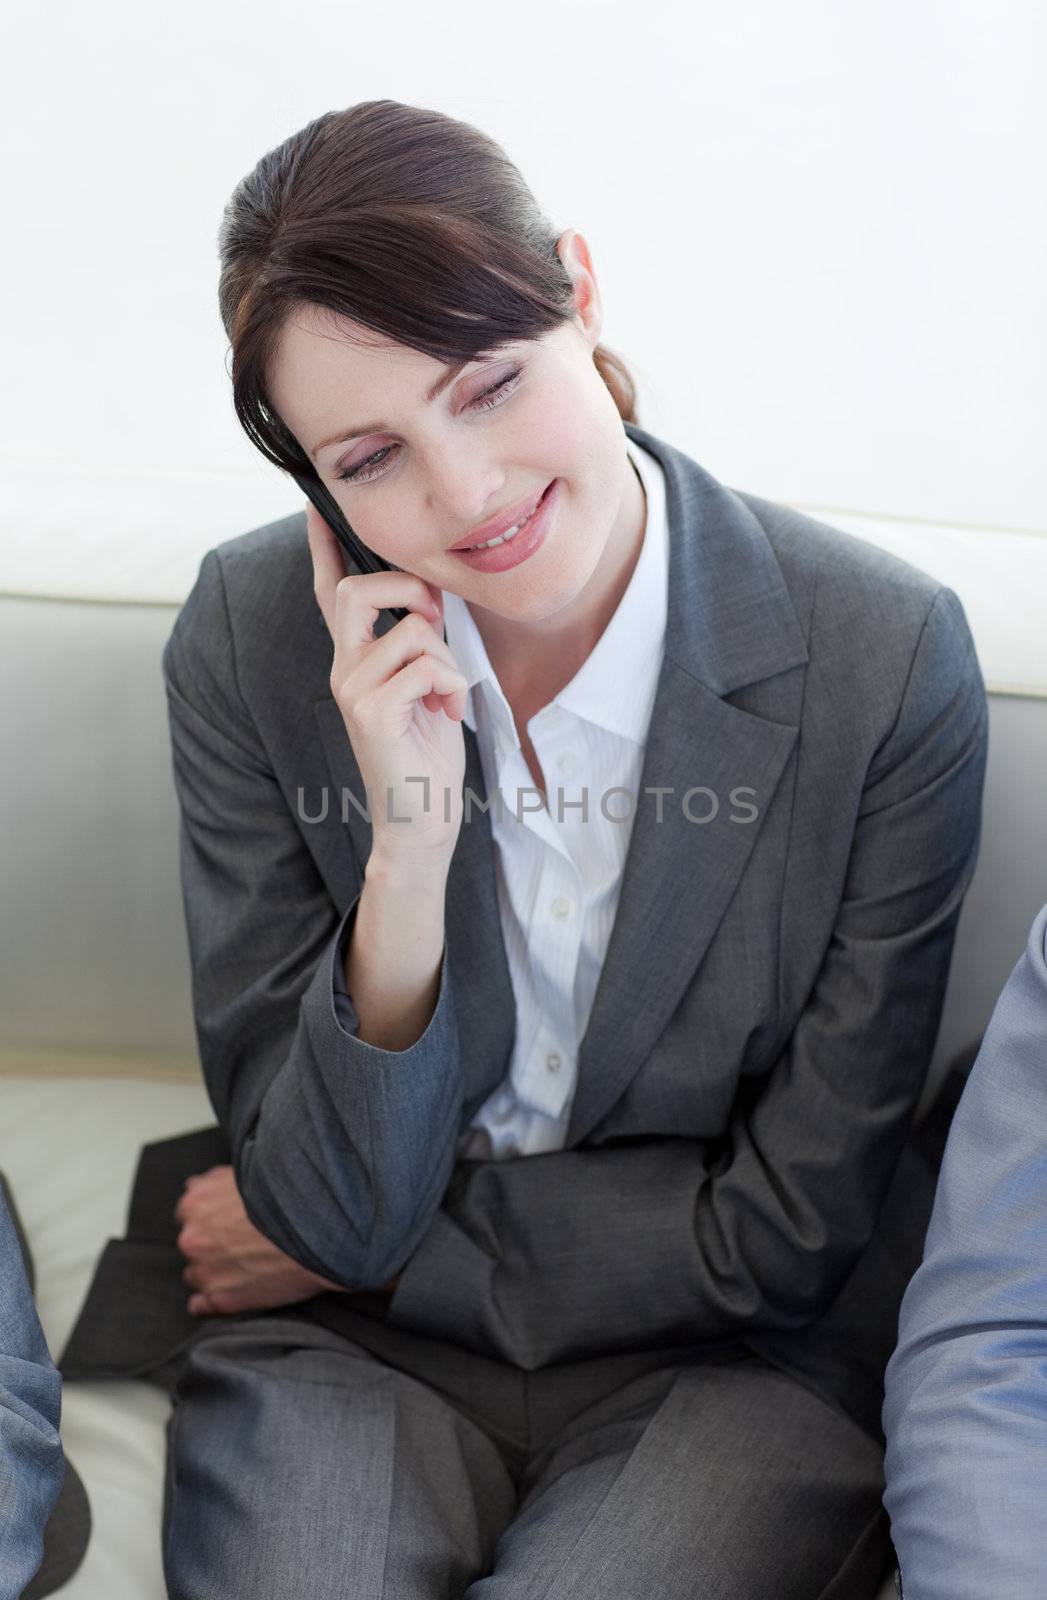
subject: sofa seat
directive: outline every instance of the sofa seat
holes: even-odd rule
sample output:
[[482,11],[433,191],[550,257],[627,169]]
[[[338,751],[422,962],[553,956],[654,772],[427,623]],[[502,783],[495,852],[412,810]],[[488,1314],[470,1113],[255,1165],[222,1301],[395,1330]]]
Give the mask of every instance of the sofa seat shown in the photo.
[[[202,1083],[87,1076],[43,1077],[35,1074],[0,1078],[0,1165],[11,1185],[35,1261],[37,1310],[53,1357],[57,1360],[70,1332],[106,1240],[124,1235],[128,1198],[141,1144],[210,1124],[215,1120]],[[56,1594],[77,1600],[166,1600],[160,1549],[166,1422],[171,1407],[162,1390],[142,1382],[70,1382],[63,1387],[61,1431],[66,1452],[85,1483],[93,1515],[92,1537],[81,1567]]]

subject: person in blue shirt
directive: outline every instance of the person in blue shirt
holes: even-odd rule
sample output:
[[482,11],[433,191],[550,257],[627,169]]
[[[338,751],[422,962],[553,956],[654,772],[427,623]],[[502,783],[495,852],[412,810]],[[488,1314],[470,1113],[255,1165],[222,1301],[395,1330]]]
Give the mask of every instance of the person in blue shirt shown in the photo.
[[38,1600],[62,1585],[81,1562],[89,1536],[90,1516],[86,1495],[77,1473],[66,1466],[59,1430],[62,1380],[53,1363],[32,1296],[32,1261],[9,1187],[0,1172],[0,1600]]
[[883,1418],[887,1442],[885,1498],[905,1600],[1022,1600],[1047,1594],[1047,948],[1047,904],[1033,922],[1027,945],[1000,995],[951,1125],[923,1257],[901,1304],[898,1345],[888,1367]]

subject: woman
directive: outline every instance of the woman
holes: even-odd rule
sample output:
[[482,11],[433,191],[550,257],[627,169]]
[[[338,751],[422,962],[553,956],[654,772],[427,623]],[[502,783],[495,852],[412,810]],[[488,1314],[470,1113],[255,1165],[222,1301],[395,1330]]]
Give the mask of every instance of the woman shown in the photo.
[[952,1123],[922,1263],[904,1295],[898,1345],[887,1370],[884,1421],[887,1439],[887,1503],[907,1600],[968,1600],[1033,1596],[1042,1592],[1047,1565],[1047,1471],[1044,1442],[1047,1419],[1047,1209],[1043,1180],[1047,1122],[1047,904],[1033,920],[1026,947],[1001,993]]
[[[312,508],[209,551],[163,655],[182,825],[182,866],[200,1057],[236,1178],[217,1160],[177,1204],[192,1310],[207,1315],[176,1349],[163,1557],[171,1595],[568,1595],[851,1597],[874,1593],[887,1556],[878,1415],[905,1262],[920,1246],[914,1208],[891,1255],[876,1228],[901,1160],[935,1039],[957,918],[975,861],[985,752],[985,690],[956,595],[903,562],[775,504],[726,489],[686,455],[636,425],[628,370],[599,343],[603,315],[591,254],[581,233],[552,229],[506,156],[479,131],[430,111],[377,100],[321,117],[263,158],[231,197],[222,229],[221,313],[233,347],[233,405],[251,440],[281,468],[327,488],[363,543],[394,570],[358,571]],[[486,557],[459,552],[508,528],[520,529]],[[171,1162],[152,1188],[171,1194]]]

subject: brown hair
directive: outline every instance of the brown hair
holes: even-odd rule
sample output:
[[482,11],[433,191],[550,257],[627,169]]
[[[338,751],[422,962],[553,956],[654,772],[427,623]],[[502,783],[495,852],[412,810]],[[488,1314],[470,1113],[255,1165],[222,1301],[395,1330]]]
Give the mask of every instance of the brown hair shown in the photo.
[[[535,338],[570,319],[574,311],[572,279],[558,256],[554,231],[516,167],[494,141],[476,128],[434,111],[382,99],[323,114],[264,155],[237,187],[225,207],[218,240],[220,256],[219,307],[232,351],[233,408],[247,435],[265,457],[287,472],[318,479],[313,463],[268,402],[268,373],[286,317],[305,303],[325,308],[446,363],[472,361],[513,340]],[[621,357],[598,344],[592,356],[624,422],[635,422],[635,384]]]

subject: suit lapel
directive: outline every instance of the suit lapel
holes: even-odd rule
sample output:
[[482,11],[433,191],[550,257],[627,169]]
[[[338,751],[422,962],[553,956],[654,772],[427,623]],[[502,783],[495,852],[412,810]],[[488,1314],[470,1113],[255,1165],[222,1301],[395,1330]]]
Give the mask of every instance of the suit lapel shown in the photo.
[[464,1116],[465,1125],[509,1072],[516,1029],[516,1004],[502,932],[495,871],[495,847],[488,813],[482,807],[488,798],[476,733],[463,724],[466,752],[465,791],[467,808],[450,868],[447,889],[447,947],[458,1017],[465,1099]]
[[[580,1144],[615,1103],[653,1048],[707,951],[751,854],[799,731],[795,726],[758,717],[726,700],[730,691],[801,665],[808,659],[802,632],[773,552],[761,527],[744,503],[686,456],[629,423],[625,431],[659,460],[665,473],[670,546],[665,653],[649,727],[636,810],[616,915],[580,1056],[567,1145]],[[720,808],[708,823],[690,821],[682,803],[689,788],[710,789]],[[755,820],[732,823],[729,816],[749,814],[729,799],[736,786],[756,791],[744,799],[758,808]],[[707,816],[713,803],[700,792],[690,802],[692,816]],[[650,790],[667,789],[660,819]]]
[[[581,1142],[614,1104],[651,1051],[686,990],[713,937],[745,867],[796,736],[796,728],[763,721],[733,707],[667,660],[661,675],[646,746],[639,795],[616,915],[586,1032],[579,1049],[577,1084],[567,1136],[569,1147]],[[746,785],[745,802],[758,807],[755,820],[730,822],[732,813],[743,818],[750,813],[730,801],[731,790]],[[691,817],[708,816],[715,796],[718,809],[708,822],[690,820],[682,802],[688,790],[701,786],[688,802]],[[659,822],[654,796],[646,790],[667,789]]]

